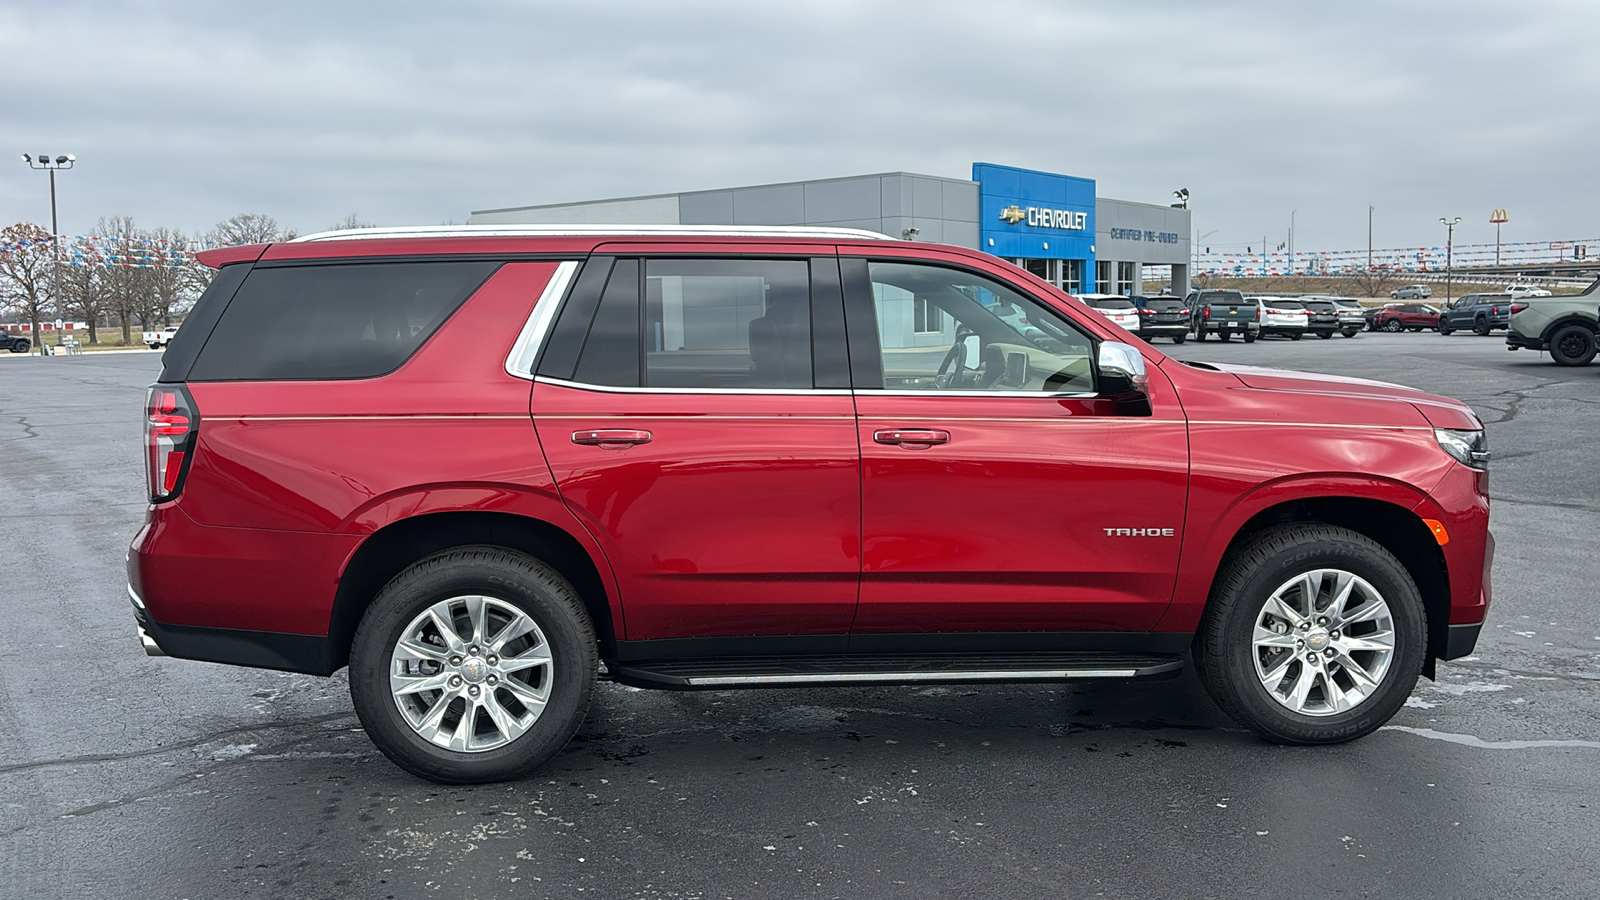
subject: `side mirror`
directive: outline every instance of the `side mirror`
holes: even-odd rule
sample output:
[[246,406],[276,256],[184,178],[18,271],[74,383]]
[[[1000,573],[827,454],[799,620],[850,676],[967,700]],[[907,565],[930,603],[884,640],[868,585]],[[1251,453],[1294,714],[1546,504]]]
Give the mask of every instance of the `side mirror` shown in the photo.
[[1100,344],[1097,356],[1097,392],[1099,396],[1114,403],[1118,414],[1132,416],[1149,416],[1153,412],[1147,391],[1148,377],[1143,356],[1133,347],[1124,343],[1107,341]]
[[1144,394],[1148,383],[1148,376],[1142,355],[1133,347],[1125,343],[1107,341],[1100,343],[1097,359],[1097,381],[1098,393],[1108,396],[1133,392]]

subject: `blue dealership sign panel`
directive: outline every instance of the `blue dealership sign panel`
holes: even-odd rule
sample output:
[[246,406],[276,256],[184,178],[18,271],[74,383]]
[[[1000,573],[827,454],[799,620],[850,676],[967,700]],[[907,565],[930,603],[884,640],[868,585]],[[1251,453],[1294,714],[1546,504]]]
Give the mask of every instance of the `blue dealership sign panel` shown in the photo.
[[980,249],[1002,257],[1044,259],[1084,259],[1086,271],[1093,271],[1095,228],[1095,180],[980,162],[973,165],[972,179],[979,184]]

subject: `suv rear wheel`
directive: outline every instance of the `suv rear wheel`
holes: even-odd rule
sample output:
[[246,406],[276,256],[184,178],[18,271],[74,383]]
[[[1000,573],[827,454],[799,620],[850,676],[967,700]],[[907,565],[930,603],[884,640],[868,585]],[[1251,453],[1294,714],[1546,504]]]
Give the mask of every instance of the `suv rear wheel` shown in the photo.
[[1583,325],[1577,324],[1568,324],[1557,329],[1551,336],[1549,343],[1549,351],[1553,362],[1562,366],[1586,366],[1593,360],[1596,354],[1596,334]]
[[442,783],[480,783],[522,777],[558,753],[581,723],[593,690],[597,661],[594,631],[577,592],[549,566],[529,556],[494,547],[467,547],[436,553],[402,572],[378,593],[356,630],[350,654],[350,691],[359,717],[370,738],[390,760],[415,775]]
[[1420,594],[1405,568],[1381,545],[1353,531],[1324,525],[1298,525],[1267,532],[1235,555],[1223,572],[1195,645],[1198,672],[1210,695],[1232,718],[1271,741],[1295,744],[1337,743],[1364,736],[1387,722],[1410,695],[1423,662],[1427,624]]

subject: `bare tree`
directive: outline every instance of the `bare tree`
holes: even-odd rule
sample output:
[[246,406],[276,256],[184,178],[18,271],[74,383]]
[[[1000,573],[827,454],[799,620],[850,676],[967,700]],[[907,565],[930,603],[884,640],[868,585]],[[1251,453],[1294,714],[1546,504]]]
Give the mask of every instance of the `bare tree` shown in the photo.
[[[181,264],[189,247],[189,240],[178,230],[160,227],[143,234],[153,248],[160,251],[156,263],[146,271],[147,300],[146,317],[141,319],[144,328],[171,325],[173,318],[186,312],[189,299],[195,295],[209,283],[209,270],[196,264]],[[208,274],[199,281],[192,272],[196,268]]]
[[33,346],[40,346],[40,319],[45,316],[51,298],[50,287],[52,264],[51,236],[47,229],[30,223],[18,223],[0,230],[0,306],[13,310],[27,319],[31,327]]
[[336,223],[327,230],[333,231],[348,230],[376,227],[372,223],[360,221],[355,213],[351,213],[342,220]]
[[97,224],[95,233],[109,240],[109,252],[98,273],[103,296],[120,327],[124,344],[132,344],[132,321],[137,317],[142,323],[149,318],[150,296],[148,285],[150,269],[146,268],[143,238],[130,216],[101,217]]
[[90,263],[63,267],[61,309],[69,317],[81,319],[87,324],[90,344],[98,344],[98,327],[103,319],[110,304],[105,274],[109,268]]
[[1362,269],[1364,270],[1351,276],[1350,280],[1369,298],[1386,296],[1391,285],[1401,280],[1395,273],[1387,269]]
[[218,224],[206,235],[206,240],[219,245],[231,245],[285,241],[294,238],[297,234],[292,230],[280,230],[276,220],[265,214],[248,213],[236,215]]

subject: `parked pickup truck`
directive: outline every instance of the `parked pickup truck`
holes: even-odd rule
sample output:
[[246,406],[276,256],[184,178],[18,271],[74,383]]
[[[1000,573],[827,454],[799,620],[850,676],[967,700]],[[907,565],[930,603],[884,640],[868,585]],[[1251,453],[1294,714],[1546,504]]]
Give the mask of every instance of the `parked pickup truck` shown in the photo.
[[1506,337],[1508,350],[1528,349],[1549,351],[1553,363],[1563,366],[1581,366],[1589,364],[1595,357],[1600,321],[1596,306],[1596,294],[1600,281],[1595,281],[1582,294],[1514,301]]
[[1184,303],[1190,310],[1196,340],[1204,341],[1208,334],[1215,334],[1224,342],[1237,332],[1247,344],[1254,342],[1260,331],[1260,311],[1255,300],[1246,298],[1241,292],[1234,290],[1201,290],[1189,292]]
[[157,331],[143,331],[142,342],[152,349],[162,349],[167,345],[178,330],[178,326],[171,326]]
[[1437,322],[1438,331],[1446,336],[1456,330],[1470,330],[1479,335],[1488,335],[1494,329],[1507,329],[1511,312],[1512,298],[1507,293],[1489,293],[1485,294],[1467,294],[1456,299],[1440,312]]

